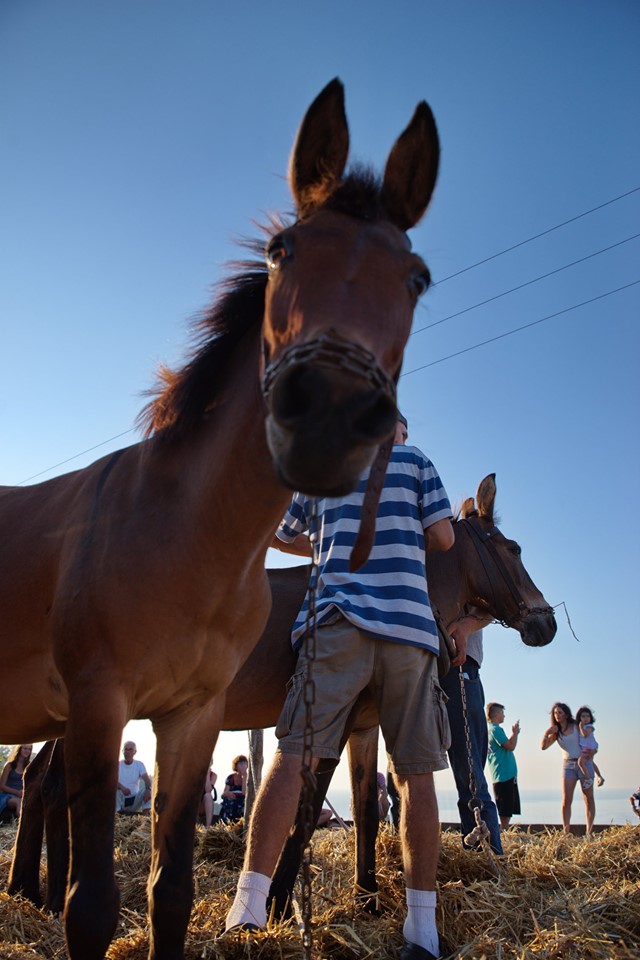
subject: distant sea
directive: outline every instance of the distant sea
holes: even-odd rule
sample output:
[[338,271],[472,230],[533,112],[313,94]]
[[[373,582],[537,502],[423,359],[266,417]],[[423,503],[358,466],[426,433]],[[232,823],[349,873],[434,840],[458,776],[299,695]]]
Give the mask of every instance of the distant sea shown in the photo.
[[[542,823],[552,825],[561,824],[561,798],[559,790],[526,790],[521,787],[522,816],[512,818],[512,824]],[[629,796],[634,791],[609,788],[605,785],[601,788],[595,788],[596,816],[596,824],[623,824],[628,822],[640,824],[629,803]],[[457,795],[453,790],[438,791],[440,822],[458,822]],[[349,790],[329,790],[328,799],[343,819],[351,819],[351,798]],[[584,805],[580,793],[576,791],[572,808],[572,823],[585,824]]]

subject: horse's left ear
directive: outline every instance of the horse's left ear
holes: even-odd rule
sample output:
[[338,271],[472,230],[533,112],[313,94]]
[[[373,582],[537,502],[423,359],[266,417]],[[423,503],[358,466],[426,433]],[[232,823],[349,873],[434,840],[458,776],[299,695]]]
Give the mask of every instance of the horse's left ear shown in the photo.
[[494,506],[496,493],[495,472],[486,476],[480,483],[476,495],[476,499],[479,515],[483,518],[493,522],[494,510]]
[[417,107],[410,123],[395,143],[387,160],[382,189],[382,196],[389,220],[405,232],[419,222],[426,210],[431,198],[437,177],[440,151],[438,134],[433,114],[427,103],[423,100]]
[[302,216],[309,214],[331,194],[341,179],[346,164],[349,148],[349,135],[344,105],[344,86],[336,77],[321,92],[309,107],[300,126],[290,160],[289,171],[289,181],[298,214]]

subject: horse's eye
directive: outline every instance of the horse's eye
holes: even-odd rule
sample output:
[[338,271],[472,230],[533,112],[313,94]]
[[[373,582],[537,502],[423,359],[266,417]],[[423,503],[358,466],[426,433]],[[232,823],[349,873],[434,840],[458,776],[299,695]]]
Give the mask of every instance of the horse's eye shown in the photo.
[[431,279],[429,271],[425,269],[421,272],[412,275],[409,280],[409,284],[413,294],[417,299],[423,295],[428,289],[431,283]]
[[266,262],[270,270],[275,269],[286,257],[291,255],[292,247],[290,239],[284,235],[278,235],[270,240],[266,248]]
[[515,556],[519,558],[521,555],[521,548],[519,544],[512,542],[509,547],[510,552]]

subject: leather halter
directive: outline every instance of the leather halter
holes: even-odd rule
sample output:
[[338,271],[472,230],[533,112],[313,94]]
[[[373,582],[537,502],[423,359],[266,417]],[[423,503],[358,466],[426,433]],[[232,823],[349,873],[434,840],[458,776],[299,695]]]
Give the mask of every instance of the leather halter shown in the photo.
[[[458,524],[463,524],[475,547],[488,579],[493,597],[492,603],[493,613],[497,616],[497,588],[495,569],[499,574],[507,587],[516,608],[514,615],[508,618],[499,618],[502,623],[509,627],[533,612],[527,605],[507,569],[492,540],[501,531],[494,525],[488,530],[478,529],[469,517],[459,519]],[[542,610],[534,612],[546,612]]]
[[344,337],[333,330],[328,330],[317,337],[304,343],[297,343],[287,348],[275,362],[266,363],[262,381],[263,396],[268,405],[275,380],[284,371],[299,364],[310,363],[316,366],[345,371],[354,374],[367,383],[371,389],[381,389],[395,404],[396,396],[396,388],[394,380],[379,365],[374,354],[358,344]]
[[[381,390],[396,405],[396,378],[390,377],[378,363],[373,353],[333,330],[330,330],[309,341],[288,347],[275,362],[266,364],[262,381],[263,396],[269,408],[271,394],[276,378],[293,366],[305,363],[348,372],[360,378],[373,390]],[[350,571],[354,572],[366,563],[374,540],[377,508],[394,439],[392,434],[380,446],[372,464],[361,511],[360,527],[350,557]]]

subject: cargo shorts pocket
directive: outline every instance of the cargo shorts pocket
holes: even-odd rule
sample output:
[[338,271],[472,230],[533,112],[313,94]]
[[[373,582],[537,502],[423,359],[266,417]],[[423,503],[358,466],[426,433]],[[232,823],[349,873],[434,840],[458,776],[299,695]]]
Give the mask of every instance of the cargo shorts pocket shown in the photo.
[[443,751],[447,751],[451,745],[451,733],[447,709],[446,705],[448,698],[435,678],[433,680],[433,690],[434,716],[436,728],[439,734],[441,747]]
[[281,711],[275,730],[275,735],[278,740],[289,735],[292,731],[293,724],[298,705],[301,699],[305,682],[305,671],[299,671],[292,676],[287,684],[287,692],[285,702]]

